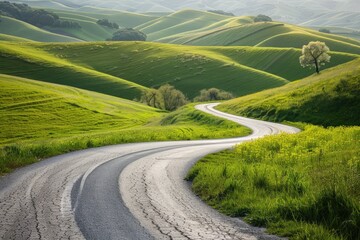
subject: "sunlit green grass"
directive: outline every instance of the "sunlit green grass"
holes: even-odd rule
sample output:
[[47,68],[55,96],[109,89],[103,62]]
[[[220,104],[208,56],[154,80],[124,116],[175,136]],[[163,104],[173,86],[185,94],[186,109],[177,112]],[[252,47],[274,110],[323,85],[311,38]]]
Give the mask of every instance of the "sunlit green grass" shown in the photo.
[[189,172],[188,179],[193,181],[193,190],[205,201],[222,212],[232,216],[243,217],[249,222],[257,226],[266,226],[270,232],[295,239],[350,239],[357,240],[360,234],[360,127],[339,127],[326,129],[314,126],[307,126],[303,132],[295,135],[284,134],[277,136],[269,136],[263,139],[242,144],[233,149],[207,156],[198,162]]
[[155,141],[202,139],[242,136],[249,134],[250,130],[234,123],[213,117],[194,109],[193,105],[186,106],[171,114],[157,110],[135,102],[84,90],[5,75],[0,75],[0,174],[8,172],[15,168],[36,162],[46,157],[52,156],[71,151],[93,147],[121,143]]
[[295,121],[308,122],[327,126],[348,125],[360,125],[360,60],[355,60],[346,64],[321,72],[320,75],[314,75],[279,88],[265,91],[228,101],[218,106],[218,109],[240,115],[274,121]]

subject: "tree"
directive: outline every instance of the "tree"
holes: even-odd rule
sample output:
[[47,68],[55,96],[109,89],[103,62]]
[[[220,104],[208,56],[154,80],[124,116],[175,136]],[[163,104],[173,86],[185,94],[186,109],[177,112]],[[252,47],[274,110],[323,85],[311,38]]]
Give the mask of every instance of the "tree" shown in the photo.
[[194,98],[195,103],[196,102],[205,101],[226,100],[234,98],[232,97],[234,96],[230,93],[216,88],[212,88],[208,89],[204,89],[200,91],[200,95]]
[[147,104],[147,105],[152,107],[161,109],[163,104],[162,103],[162,96],[158,90],[152,88],[147,90],[142,91],[142,96],[141,94],[140,102]]
[[254,22],[272,22],[272,19],[268,16],[260,14],[254,18]]
[[144,90],[141,95],[140,102],[147,104],[149,106],[169,111],[173,111],[187,103],[187,100],[183,93],[172,86],[168,84],[162,86],[158,89],[153,89]]
[[302,49],[302,56],[299,58],[301,66],[306,67],[311,67],[309,68],[315,67],[317,73],[319,74],[320,70],[319,70],[321,65],[325,65],[325,62],[329,62],[331,57],[328,55],[329,49],[324,42],[314,41],[308,43],[308,45],[304,45]]
[[130,28],[124,28],[114,33],[112,38],[110,39],[107,40],[109,41],[146,41],[147,37],[146,34],[140,31]]
[[326,33],[331,33],[331,31],[330,30],[325,28],[322,28],[318,30],[319,32]]
[[168,111],[173,111],[187,103],[187,100],[184,94],[180,91],[176,89],[175,88],[175,87],[168,84],[164,85],[159,88],[160,95],[161,94],[163,99],[164,109]]

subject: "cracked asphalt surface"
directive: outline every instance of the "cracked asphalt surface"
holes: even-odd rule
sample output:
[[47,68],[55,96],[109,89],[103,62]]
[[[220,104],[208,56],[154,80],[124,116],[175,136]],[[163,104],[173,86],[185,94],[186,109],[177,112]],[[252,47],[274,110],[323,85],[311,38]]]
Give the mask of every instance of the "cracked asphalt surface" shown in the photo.
[[21,169],[0,179],[0,239],[196,239],[277,239],[277,236],[269,236],[261,229],[252,227],[238,219],[227,217],[217,212],[205,204],[192,193],[189,183],[183,180],[189,168],[202,156],[231,147],[235,144],[264,136],[281,132],[297,133],[298,129],[284,125],[243,118],[223,113],[213,109],[216,104],[197,105],[198,109],[236,122],[254,129],[252,135],[246,137],[229,139],[125,144],[78,151],[51,158]]

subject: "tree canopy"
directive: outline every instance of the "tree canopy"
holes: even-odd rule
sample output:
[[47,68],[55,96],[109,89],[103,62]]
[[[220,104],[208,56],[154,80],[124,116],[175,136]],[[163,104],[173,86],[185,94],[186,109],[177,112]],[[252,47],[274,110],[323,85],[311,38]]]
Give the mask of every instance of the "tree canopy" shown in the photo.
[[254,18],[254,22],[271,22],[272,20],[273,19],[268,16],[261,14],[260,14]]
[[200,95],[194,98],[194,101],[197,102],[206,101],[225,100],[231,99],[234,97],[231,93],[215,88],[211,88],[209,89],[204,89],[200,91]]
[[27,5],[28,4],[23,4],[11,3],[7,1],[3,1],[5,2],[0,2],[0,15],[2,15],[14,18],[31,24],[40,27],[45,27],[47,26],[52,27],[75,28],[81,28],[81,26],[76,22],[69,21],[65,20],[61,20],[57,14],[47,11],[43,9],[34,9]]
[[119,29],[119,25],[116,23],[111,22],[107,19],[99,19],[97,22],[97,24],[107,27],[114,29]]
[[330,50],[326,45],[324,42],[317,41],[313,41],[308,43],[308,45],[304,45],[302,49],[302,54],[299,59],[300,61],[301,66],[306,67],[311,67],[309,68],[315,67],[317,73],[320,73],[320,67],[321,65],[325,65],[325,62],[329,62],[331,57],[328,53]]
[[158,89],[153,89],[144,90],[141,97],[140,102],[147,104],[149,106],[169,111],[173,111],[186,104],[187,100],[184,94],[173,86],[172,86],[168,84],[162,86]]
[[132,28],[123,28],[113,34],[113,36],[110,40],[109,38],[108,41],[146,41],[147,37],[148,36],[144,33],[140,31],[136,30]]

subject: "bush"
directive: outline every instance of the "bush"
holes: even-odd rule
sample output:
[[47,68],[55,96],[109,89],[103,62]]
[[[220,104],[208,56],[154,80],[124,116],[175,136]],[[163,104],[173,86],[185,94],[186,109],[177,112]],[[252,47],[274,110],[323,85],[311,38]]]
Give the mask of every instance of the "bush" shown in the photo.
[[78,23],[69,21],[60,20],[59,16],[54,13],[49,12],[43,9],[34,9],[26,4],[22,4],[12,3],[6,1],[4,2],[0,2],[0,15],[2,15],[14,18],[31,24],[40,27],[47,27],[45,26],[53,27],[76,28],[82,28]]
[[209,89],[204,89],[200,91],[200,95],[194,98],[195,103],[196,102],[207,101],[226,100],[231,99],[234,97],[231,93],[215,88],[211,88]]
[[97,24],[107,27],[114,29],[119,29],[119,25],[117,23],[113,23],[111,22],[107,19],[101,19],[97,21]]
[[260,14],[254,18],[254,22],[272,22],[272,19],[268,16]]
[[180,91],[176,89],[172,86],[168,84],[161,86],[158,90],[156,89],[151,89],[143,91],[141,97],[140,102],[147,104],[149,106],[169,111],[173,111],[186,104],[187,100],[184,94]]
[[327,33],[331,33],[331,31],[329,29],[323,28],[318,30],[320,31],[318,32]]
[[222,10],[208,10],[208,12],[209,12],[222,15],[231,16],[236,16],[234,14],[230,12],[226,12]]
[[132,28],[124,28],[114,33],[112,38],[110,39],[106,39],[109,41],[146,41],[147,37],[145,33],[139,31]]

